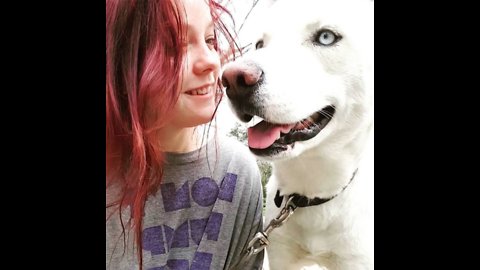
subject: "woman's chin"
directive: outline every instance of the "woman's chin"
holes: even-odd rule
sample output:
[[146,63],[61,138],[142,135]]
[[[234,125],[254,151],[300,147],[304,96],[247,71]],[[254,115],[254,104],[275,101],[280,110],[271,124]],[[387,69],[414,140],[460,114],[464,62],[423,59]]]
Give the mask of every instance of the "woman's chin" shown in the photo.
[[198,112],[193,115],[193,114],[188,116],[188,118],[185,118],[184,125],[186,127],[193,127],[209,123],[212,119],[213,113],[214,115],[214,110],[203,113],[198,113]]

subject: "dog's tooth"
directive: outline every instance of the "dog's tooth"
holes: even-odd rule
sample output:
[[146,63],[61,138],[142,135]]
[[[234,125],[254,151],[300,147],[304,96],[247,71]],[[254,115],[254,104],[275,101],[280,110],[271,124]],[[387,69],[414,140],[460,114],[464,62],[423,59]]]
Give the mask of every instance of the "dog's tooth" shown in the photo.
[[254,123],[255,115],[247,124],[246,122],[246,127],[249,128],[254,126],[256,124]]
[[264,119],[260,117],[256,116],[253,116],[251,120],[246,124],[247,126],[247,128],[253,127],[254,126],[262,121],[264,121]]

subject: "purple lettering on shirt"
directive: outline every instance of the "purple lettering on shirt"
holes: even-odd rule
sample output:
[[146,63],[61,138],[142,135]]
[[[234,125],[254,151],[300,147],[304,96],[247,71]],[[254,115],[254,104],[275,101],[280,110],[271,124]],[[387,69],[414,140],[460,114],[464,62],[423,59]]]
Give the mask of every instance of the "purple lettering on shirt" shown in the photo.
[[[171,259],[173,260],[168,260],[167,263],[168,269],[175,270],[189,270],[189,261],[187,260],[177,260]],[[191,268],[192,270],[196,268]]]
[[214,212],[213,211],[209,218],[206,228],[205,232],[207,235],[207,239],[217,241],[220,230],[221,224],[222,224],[223,214]]
[[175,231],[173,234],[173,238],[169,244],[169,251],[171,249],[170,248],[174,248],[189,247],[189,236],[188,225],[188,221],[186,221],[180,225]]
[[210,178],[205,177],[199,179],[193,184],[192,189],[192,197],[194,201],[198,204],[202,206],[209,206],[215,203],[218,195],[219,189],[216,182]]
[[161,186],[161,190],[162,196],[165,212],[169,212],[177,210],[191,207],[190,203],[189,190],[188,182],[185,182],[182,186],[177,192],[175,189],[175,184],[171,183],[163,184]]
[[236,184],[237,176],[237,175],[229,173],[227,173],[223,179],[220,186],[220,191],[218,197],[220,199],[226,201],[232,202]]
[[212,254],[208,253],[200,252],[196,252],[194,258],[192,262],[191,269],[194,270],[209,270],[212,260]]
[[161,226],[154,226],[156,227],[152,227],[144,229],[142,235],[142,245],[144,250],[150,251],[152,255],[165,254],[164,240],[163,237]]
[[202,219],[190,220],[190,224],[191,236],[192,239],[198,246],[201,240],[207,224],[208,218],[206,218]]

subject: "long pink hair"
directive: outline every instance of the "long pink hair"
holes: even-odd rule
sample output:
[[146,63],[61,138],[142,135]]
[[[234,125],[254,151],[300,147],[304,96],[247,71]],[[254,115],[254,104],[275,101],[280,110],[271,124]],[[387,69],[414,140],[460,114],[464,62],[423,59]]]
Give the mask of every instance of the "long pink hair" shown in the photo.
[[[106,0],[106,173],[106,187],[115,186],[120,190],[120,196],[106,207],[117,207],[119,217],[125,207],[130,206],[132,215],[129,221],[134,231],[140,268],[142,270],[142,217],[147,196],[158,190],[163,173],[164,156],[159,148],[158,138],[154,133],[164,125],[177,100],[183,59],[186,53],[182,49],[186,34],[185,30],[186,24],[182,15],[183,7],[180,0]],[[224,7],[213,0],[208,0],[217,38],[219,34],[223,34],[229,45],[227,52],[221,52],[222,62],[238,48],[226,26],[219,18],[222,13],[232,16]],[[147,107],[158,108],[156,122],[147,121],[145,111]],[[220,51],[218,44],[215,48]]]

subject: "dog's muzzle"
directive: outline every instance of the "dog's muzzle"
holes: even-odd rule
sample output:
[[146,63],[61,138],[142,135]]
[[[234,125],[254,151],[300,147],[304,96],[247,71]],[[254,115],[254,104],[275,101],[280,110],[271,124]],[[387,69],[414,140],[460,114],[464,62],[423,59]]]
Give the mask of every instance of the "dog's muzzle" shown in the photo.
[[259,66],[252,62],[241,61],[243,62],[234,62],[230,63],[226,66],[222,76],[222,83],[226,88],[226,93],[237,115],[241,121],[248,122],[252,119],[253,115],[262,115],[262,106],[258,98],[257,92],[264,80],[264,72]]
[[329,105],[305,118],[295,123],[277,123],[269,122],[264,116],[262,102],[266,102],[258,98],[257,91],[265,79],[265,75],[262,69],[256,63],[239,61],[230,63],[226,66],[222,76],[222,83],[226,88],[226,93],[239,119],[245,122],[249,122],[255,115],[265,119],[253,127],[248,128],[248,144],[252,152],[258,156],[273,156],[294,147],[295,142],[308,140],[318,135],[323,128],[329,123],[335,112],[335,106]]

